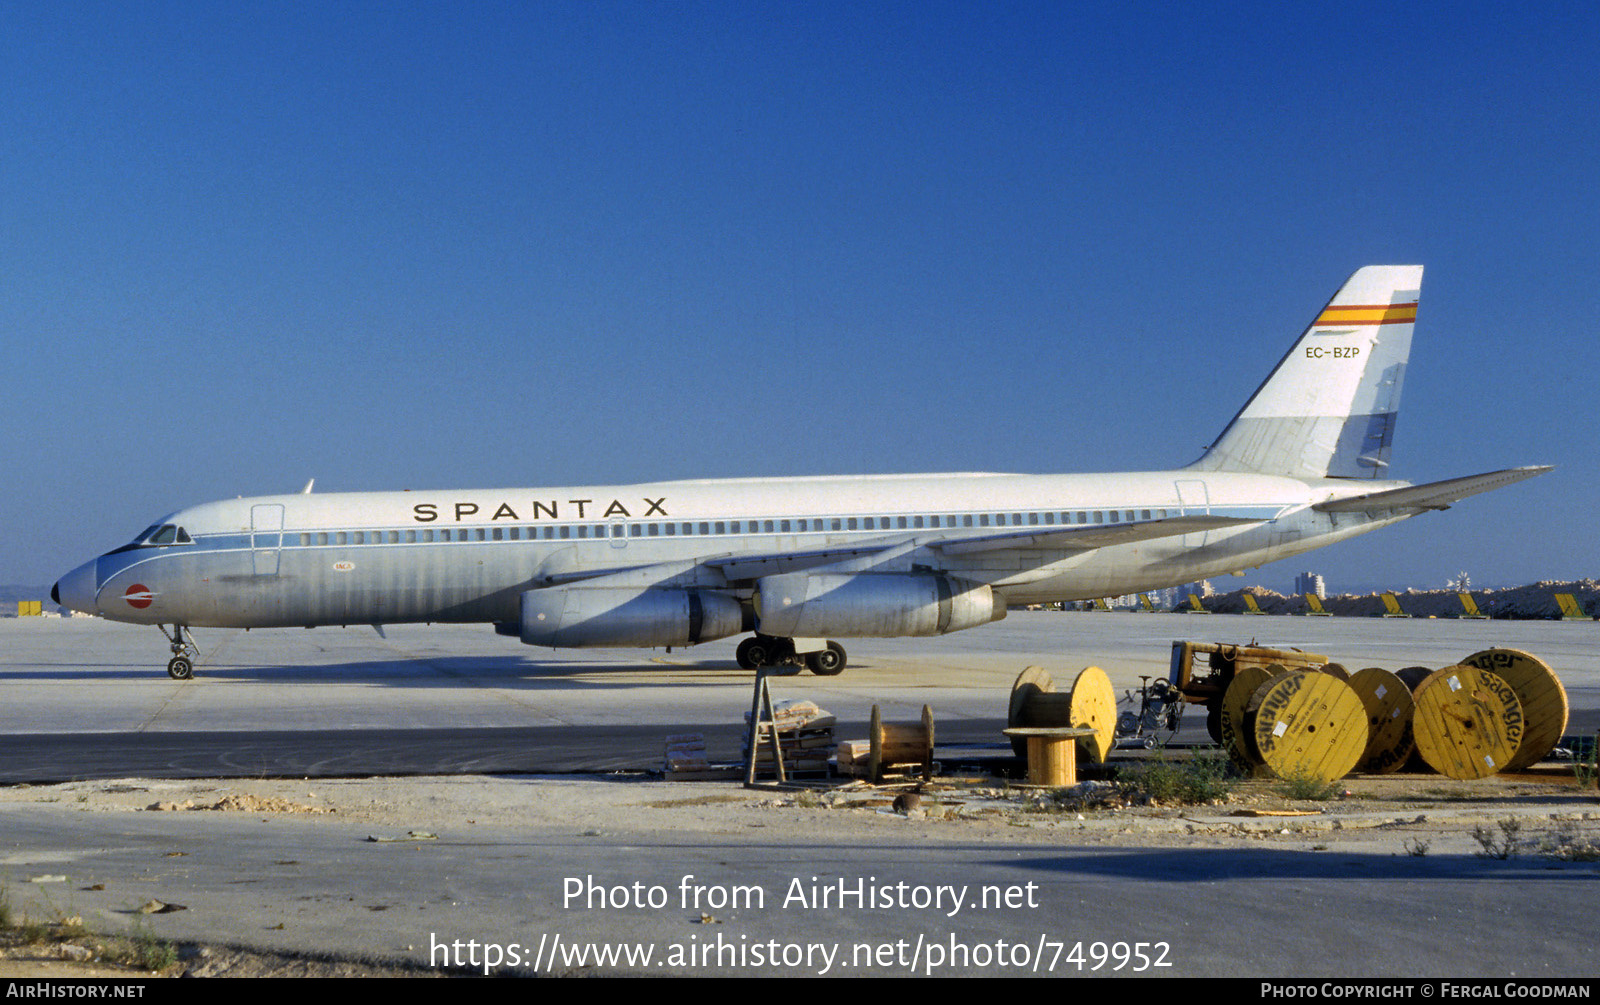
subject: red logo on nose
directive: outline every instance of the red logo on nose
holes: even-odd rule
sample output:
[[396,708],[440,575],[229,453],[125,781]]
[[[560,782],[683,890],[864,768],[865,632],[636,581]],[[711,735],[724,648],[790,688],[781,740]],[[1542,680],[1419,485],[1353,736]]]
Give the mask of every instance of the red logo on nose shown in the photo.
[[124,598],[129,605],[138,609],[143,609],[149,607],[153,601],[155,594],[144,585],[135,583],[124,592]]

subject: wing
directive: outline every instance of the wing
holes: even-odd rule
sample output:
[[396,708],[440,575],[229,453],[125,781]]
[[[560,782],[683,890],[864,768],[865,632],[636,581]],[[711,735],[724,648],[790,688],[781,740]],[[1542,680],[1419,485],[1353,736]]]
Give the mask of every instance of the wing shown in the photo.
[[709,559],[701,564],[720,570],[730,582],[845,563],[879,561],[923,547],[946,555],[967,554],[1004,550],[1041,551],[1087,551],[1110,546],[1260,522],[1256,519],[1203,515],[1191,515],[1136,522],[1043,529],[1036,527],[970,536],[951,536],[937,531],[908,535],[894,535],[844,546],[762,554],[745,554]]

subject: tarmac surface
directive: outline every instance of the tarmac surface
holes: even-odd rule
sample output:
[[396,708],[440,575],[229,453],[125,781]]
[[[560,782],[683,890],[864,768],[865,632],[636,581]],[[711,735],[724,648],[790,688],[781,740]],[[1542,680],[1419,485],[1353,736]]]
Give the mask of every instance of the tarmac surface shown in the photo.
[[[1530,826],[1590,826],[1596,799],[1572,792],[1529,809],[1493,779],[1454,824],[1435,805],[1424,839],[1409,805],[1380,803],[1337,824],[1250,827],[1192,812],[1136,824],[1114,817],[908,818],[878,806],[816,811],[730,784],[648,782],[636,776],[534,776],[528,772],[657,765],[666,734],[709,731],[734,747],[754,675],[733,665],[733,639],[687,651],[549,653],[471,626],[398,627],[202,633],[195,681],[165,677],[166,646],[155,631],[85,619],[0,620],[0,780],[53,782],[0,789],[0,881],[12,910],[81,915],[94,930],[142,929],[175,940],[405,962],[518,972],[831,975],[1136,973],[1161,976],[1581,976],[1595,973],[1591,910],[1600,871],[1592,862],[1482,858],[1468,828],[1531,812]],[[851,665],[842,676],[775,679],[775,698],[808,697],[840,717],[842,738],[879,703],[889,721],[914,721],[931,704],[941,737],[991,738],[1018,670],[1040,664],[1065,683],[1089,663],[1106,669],[1119,693],[1165,671],[1174,638],[1306,648],[1352,667],[1446,666],[1491,645],[1525,649],[1555,666],[1569,693],[1572,734],[1593,734],[1600,721],[1600,627],[1592,622],[1506,622],[1017,612],[1000,624],[937,639],[847,641]],[[239,809],[213,812],[150,809],[231,799]],[[135,913],[151,898],[188,908],[168,915]]]

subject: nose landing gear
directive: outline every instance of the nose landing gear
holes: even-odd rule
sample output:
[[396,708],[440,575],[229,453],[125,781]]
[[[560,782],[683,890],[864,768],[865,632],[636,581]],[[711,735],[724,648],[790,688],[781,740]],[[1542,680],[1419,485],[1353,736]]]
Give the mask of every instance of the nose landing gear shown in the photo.
[[198,656],[198,647],[193,643],[192,636],[188,635],[184,626],[174,624],[172,633],[168,633],[165,626],[156,625],[170,644],[173,655],[167,665],[167,673],[173,680],[189,680],[193,678],[194,668],[194,661]]

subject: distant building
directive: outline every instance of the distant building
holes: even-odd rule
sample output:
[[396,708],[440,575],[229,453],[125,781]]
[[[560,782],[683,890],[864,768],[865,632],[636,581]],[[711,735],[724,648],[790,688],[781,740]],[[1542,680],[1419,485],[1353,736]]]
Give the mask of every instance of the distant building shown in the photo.
[[1215,596],[1215,591],[1207,579],[1195,583],[1183,585],[1175,588],[1175,601],[1180,602],[1187,600],[1188,596],[1194,595],[1204,598]]
[[1298,595],[1312,594],[1321,599],[1326,599],[1326,588],[1323,576],[1309,572],[1303,572],[1295,578],[1294,593]]

